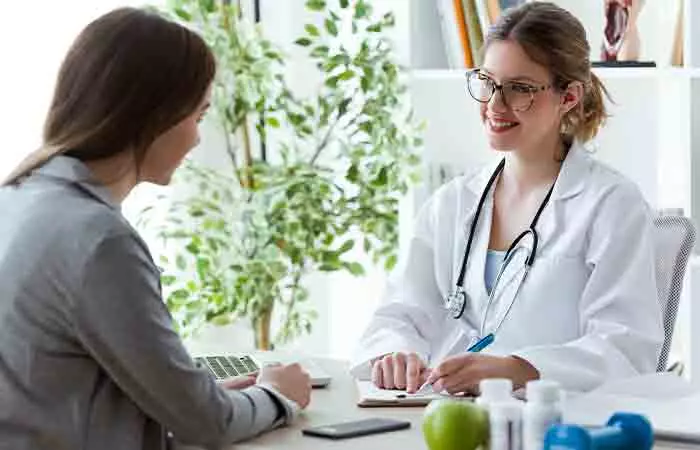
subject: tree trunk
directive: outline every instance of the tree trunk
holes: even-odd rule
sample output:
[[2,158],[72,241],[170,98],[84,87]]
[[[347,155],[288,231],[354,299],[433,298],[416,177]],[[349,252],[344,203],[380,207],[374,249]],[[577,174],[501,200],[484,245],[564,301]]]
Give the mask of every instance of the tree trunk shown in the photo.
[[270,350],[272,349],[270,337],[270,325],[272,313],[272,308],[262,310],[258,316],[253,319],[253,325],[255,337],[255,347],[259,350]]

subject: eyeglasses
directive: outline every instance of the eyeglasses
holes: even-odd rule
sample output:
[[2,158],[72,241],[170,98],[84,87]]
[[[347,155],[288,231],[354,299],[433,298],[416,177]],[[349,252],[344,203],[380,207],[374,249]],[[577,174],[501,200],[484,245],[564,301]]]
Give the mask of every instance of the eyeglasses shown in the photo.
[[532,105],[534,101],[534,95],[538,92],[549,89],[552,85],[534,85],[515,81],[511,81],[499,84],[479,69],[473,69],[466,73],[468,91],[472,98],[481,103],[488,103],[492,98],[496,91],[500,91],[501,97],[505,105],[515,111],[520,112],[527,111]]

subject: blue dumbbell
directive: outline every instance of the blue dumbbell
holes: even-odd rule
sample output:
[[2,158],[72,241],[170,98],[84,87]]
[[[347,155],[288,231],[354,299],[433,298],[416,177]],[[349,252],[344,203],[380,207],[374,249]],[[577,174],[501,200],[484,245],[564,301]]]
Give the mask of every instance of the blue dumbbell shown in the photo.
[[616,413],[610,419],[605,427],[597,429],[587,429],[580,426],[570,425],[556,425],[551,427],[545,435],[544,450],[650,450],[653,445],[653,430],[651,424],[644,416],[627,413]]

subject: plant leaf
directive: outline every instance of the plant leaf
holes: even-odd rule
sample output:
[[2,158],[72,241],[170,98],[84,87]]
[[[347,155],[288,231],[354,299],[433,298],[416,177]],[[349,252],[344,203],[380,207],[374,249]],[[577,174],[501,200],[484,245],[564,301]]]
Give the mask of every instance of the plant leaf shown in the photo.
[[354,262],[347,264],[347,268],[349,272],[353,275],[357,276],[364,275],[365,271],[363,267],[360,263]]
[[187,265],[185,257],[181,254],[176,255],[176,266],[178,270],[183,271],[185,270]]
[[304,27],[307,33],[312,36],[319,36],[320,34],[318,29],[315,25],[311,24],[306,24],[305,27]]
[[396,255],[391,255],[386,259],[384,267],[387,271],[391,271],[395,266],[397,262],[397,258]]
[[318,46],[313,49],[310,54],[310,56],[315,57],[323,57],[327,56],[329,52],[329,46],[325,46],[321,45],[323,46]]
[[369,14],[369,7],[364,0],[357,0],[356,4],[355,5],[355,9],[354,18],[356,19],[360,19],[368,16]]
[[183,9],[178,7],[177,6],[174,10],[174,11],[177,17],[178,17],[186,22],[191,22],[192,18],[191,14]]
[[323,0],[308,0],[306,4],[306,8],[313,11],[319,11],[323,10],[326,6],[326,2]]
[[342,254],[343,253],[345,253],[353,248],[355,243],[354,240],[350,239],[345,242],[344,243],[339,249],[338,252]]
[[336,21],[334,21],[330,19],[326,19],[324,23],[325,23],[325,27],[328,32],[333,36],[337,36],[339,32],[338,28],[335,22]]

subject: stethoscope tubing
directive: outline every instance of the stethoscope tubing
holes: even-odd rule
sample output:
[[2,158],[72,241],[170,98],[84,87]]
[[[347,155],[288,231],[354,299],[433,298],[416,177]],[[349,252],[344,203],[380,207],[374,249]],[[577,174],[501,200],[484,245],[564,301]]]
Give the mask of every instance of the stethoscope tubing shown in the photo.
[[[498,331],[510,312],[532,265],[536,257],[539,241],[539,237],[535,227],[544,209],[550,200],[555,184],[553,183],[539,207],[529,227],[518,235],[509,246],[489,296],[480,326],[480,336],[484,335],[486,320],[494,299],[494,295],[505,270],[515,254],[521,241],[528,235],[532,236],[532,247],[524,265],[525,272],[507,310],[500,320],[492,334]],[[469,257],[480,215],[489,193],[495,182],[505,166],[506,159],[503,158],[489,179],[483,191],[476,208],[475,215],[470,227],[466,246],[454,292],[447,297],[446,304],[447,309],[456,312],[453,316],[457,320],[463,316],[468,296],[463,286]],[[451,303],[460,297],[462,303],[457,309]],[[508,284],[512,282],[511,278]]]

